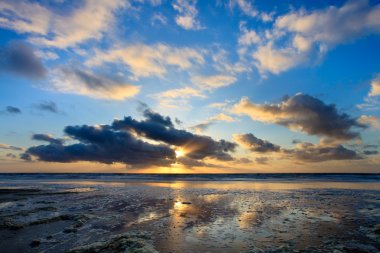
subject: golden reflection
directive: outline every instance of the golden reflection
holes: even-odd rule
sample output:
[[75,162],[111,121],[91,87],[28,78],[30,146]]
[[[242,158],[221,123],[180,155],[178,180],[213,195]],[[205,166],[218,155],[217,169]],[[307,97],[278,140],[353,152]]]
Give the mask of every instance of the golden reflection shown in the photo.
[[328,188],[333,189],[359,189],[380,190],[380,183],[374,183],[340,182],[270,182],[266,181],[260,182],[234,181],[206,181],[202,182],[198,181],[174,181],[172,182],[143,182],[142,184],[153,187],[166,187],[175,189],[190,188],[212,189],[223,190],[235,190],[246,189],[260,191],[266,190],[269,191],[282,191],[291,190],[314,189],[324,189]]

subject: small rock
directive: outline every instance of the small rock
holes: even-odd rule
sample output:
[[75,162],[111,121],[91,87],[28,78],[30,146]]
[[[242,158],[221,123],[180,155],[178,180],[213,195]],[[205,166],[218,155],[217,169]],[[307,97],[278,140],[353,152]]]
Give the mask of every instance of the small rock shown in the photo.
[[33,240],[30,244],[29,243],[30,247],[35,248],[33,247],[37,247],[41,244],[40,240]]

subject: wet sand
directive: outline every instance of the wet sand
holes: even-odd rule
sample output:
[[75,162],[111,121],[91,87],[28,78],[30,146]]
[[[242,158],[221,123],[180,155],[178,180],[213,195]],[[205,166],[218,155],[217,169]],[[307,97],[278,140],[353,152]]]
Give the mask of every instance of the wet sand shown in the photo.
[[108,182],[79,180],[75,181],[31,181],[0,182],[0,252],[20,252],[207,252],[380,252],[380,182],[275,182],[229,181],[117,182]]

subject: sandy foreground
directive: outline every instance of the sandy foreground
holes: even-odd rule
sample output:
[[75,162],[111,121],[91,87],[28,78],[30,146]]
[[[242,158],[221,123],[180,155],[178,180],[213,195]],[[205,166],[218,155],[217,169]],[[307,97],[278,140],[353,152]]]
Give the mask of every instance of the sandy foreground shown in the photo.
[[104,252],[249,252],[380,252],[380,183],[323,182],[194,182],[117,182],[72,181],[24,181],[8,183],[0,183],[0,252],[74,252],[79,253]]

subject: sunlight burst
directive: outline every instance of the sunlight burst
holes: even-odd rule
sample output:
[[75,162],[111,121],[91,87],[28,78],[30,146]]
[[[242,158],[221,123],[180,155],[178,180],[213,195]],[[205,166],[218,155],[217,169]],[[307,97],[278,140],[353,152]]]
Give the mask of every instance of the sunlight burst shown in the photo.
[[180,149],[176,149],[178,150],[175,150],[176,158],[178,158],[184,156],[185,154],[184,150]]

